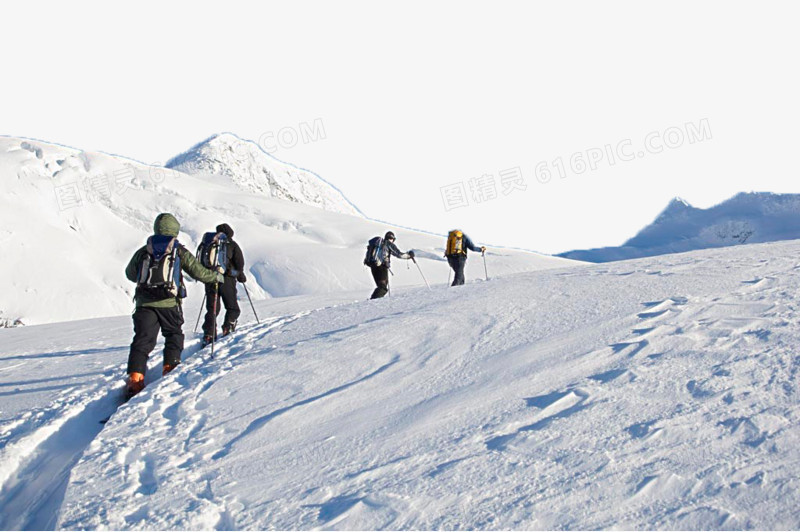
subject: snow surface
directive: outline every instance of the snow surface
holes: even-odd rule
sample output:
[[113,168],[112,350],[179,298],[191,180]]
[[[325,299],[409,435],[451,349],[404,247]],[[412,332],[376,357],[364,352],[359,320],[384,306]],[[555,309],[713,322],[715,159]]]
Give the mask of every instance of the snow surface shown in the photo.
[[800,445],[798,415],[800,241],[703,251],[614,263],[507,275],[454,288],[407,287],[380,301],[364,301],[361,291],[257,301],[260,325],[246,308],[237,334],[219,342],[213,360],[190,330],[198,305],[187,307],[185,363],[162,379],[159,354],[153,355],[144,392],[118,408],[131,332],[130,318],[119,317],[0,330],[0,529],[607,529],[800,529]]
[[[445,280],[450,270],[442,256],[446,237],[404,230],[357,216],[327,211],[295,201],[276,199],[242,188],[242,183],[217,175],[191,175],[106,154],[86,152],[27,139],[0,136],[0,244],[3,250],[0,274],[6,281],[0,296],[0,325],[20,323],[28,325],[131,313],[134,286],[123,275],[129,259],[152,232],[153,219],[161,212],[173,212],[183,226],[179,241],[194,251],[203,234],[224,221],[232,226],[245,255],[249,294],[254,299],[357,290],[366,298],[375,286],[371,276],[362,263],[368,239],[394,228],[401,250],[416,249],[421,269],[431,282]],[[576,262],[540,254],[490,247],[487,259],[490,276],[568,265]],[[392,287],[424,285],[418,270],[404,261],[393,262]],[[478,254],[467,263],[467,278],[484,277],[484,266]],[[308,172],[298,186],[312,191]],[[203,290],[190,290],[195,303],[199,304]],[[213,145],[229,136],[219,136],[204,145]],[[480,241],[477,229],[470,234]]]
[[800,238],[800,194],[741,193],[709,209],[697,209],[681,198],[674,198],[655,221],[621,246],[571,251],[558,255],[566,258],[597,263],[659,255],[672,253],[753,243],[761,243],[796,239]]

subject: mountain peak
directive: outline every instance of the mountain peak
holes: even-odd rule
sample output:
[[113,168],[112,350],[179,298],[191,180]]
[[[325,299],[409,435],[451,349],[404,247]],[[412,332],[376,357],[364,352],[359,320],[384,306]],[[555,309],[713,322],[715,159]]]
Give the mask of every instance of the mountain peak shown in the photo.
[[682,198],[676,196],[672,199],[664,210],[659,214],[654,222],[656,224],[660,224],[672,219],[685,216],[692,211],[696,210],[691,204]]
[[165,166],[188,174],[209,174],[227,177],[240,188],[246,191],[284,200],[310,205],[333,212],[355,215],[361,215],[360,211],[336,188],[316,174],[277,159],[263,150],[256,142],[240,138],[234,134],[225,132],[213,135],[167,162]]
[[641,230],[621,247],[611,247],[588,250],[577,250],[559,254],[563,257],[594,262],[603,262],[743,244],[770,242],[800,238],[800,194],[781,194],[766,192],[742,192],[717,205],[706,209],[695,208],[680,197],[673,198],[653,223]]
[[678,213],[682,213],[695,208],[689,203],[689,202],[680,197],[675,196],[669,203],[663,212]]
[[676,195],[671,201],[669,205],[671,207],[675,206],[678,207],[692,207],[690,203],[682,198],[677,196]]

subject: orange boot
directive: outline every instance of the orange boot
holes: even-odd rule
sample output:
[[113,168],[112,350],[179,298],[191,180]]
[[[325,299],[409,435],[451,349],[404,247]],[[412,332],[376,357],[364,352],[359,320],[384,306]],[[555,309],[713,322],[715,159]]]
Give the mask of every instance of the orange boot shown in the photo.
[[139,393],[143,389],[145,385],[144,380],[144,374],[136,372],[134,372],[129,375],[127,382],[126,391],[126,396],[128,399]]

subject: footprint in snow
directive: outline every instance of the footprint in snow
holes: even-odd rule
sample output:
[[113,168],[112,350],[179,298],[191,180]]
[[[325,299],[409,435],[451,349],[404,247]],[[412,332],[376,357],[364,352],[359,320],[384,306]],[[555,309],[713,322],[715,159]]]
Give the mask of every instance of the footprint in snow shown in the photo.
[[624,429],[633,439],[642,439],[649,438],[661,433],[663,429],[659,428],[653,428],[657,421],[657,420],[647,421],[649,422],[636,423]]
[[139,474],[139,487],[136,492],[143,495],[152,495],[157,491],[158,487],[156,472],[155,458],[149,454],[144,457],[144,466]]

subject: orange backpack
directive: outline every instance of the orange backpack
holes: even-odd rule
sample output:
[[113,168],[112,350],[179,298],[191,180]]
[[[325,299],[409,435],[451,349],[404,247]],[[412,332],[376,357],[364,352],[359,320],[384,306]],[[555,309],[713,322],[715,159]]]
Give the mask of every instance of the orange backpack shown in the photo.
[[464,248],[463,235],[462,231],[458,230],[453,230],[449,232],[447,242],[445,256],[451,256],[465,254],[466,252]]

